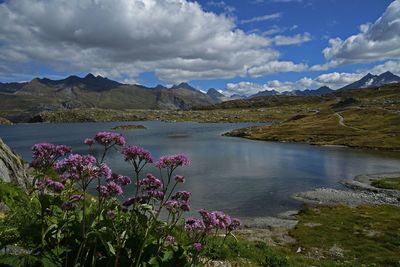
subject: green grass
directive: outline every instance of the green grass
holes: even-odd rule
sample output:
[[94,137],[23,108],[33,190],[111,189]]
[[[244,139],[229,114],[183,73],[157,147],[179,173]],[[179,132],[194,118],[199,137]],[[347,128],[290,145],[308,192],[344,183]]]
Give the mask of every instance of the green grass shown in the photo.
[[386,150],[400,150],[400,114],[389,111],[379,108],[371,108],[348,108],[339,112],[344,118],[344,126],[339,124],[339,119],[334,110],[328,109],[320,110],[320,112],[312,114],[299,114],[285,121],[269,126],[264,126],[235,130],[228,135],[244,137],[250,139],[274,141],[298,142],[321,145],[341,145],[353,147],[368,148],[376,148]]
[[113,127],[110,129],[115,130],[125,130],[142,129],[146,129],[146,127],[142,125],[120,125],[118,126]]
[[[294,250],[301,246],[303,255],[316,258],[321,257],[325,259],[334,260],[352,265],[359,266],[363,264],[367,266],[400,266],[400,207],[385,205],[376,206],[370,205],[366,205],[353,208],[346,206],[327,206],[304,210],[298,215],[299,223],[290,233],[297,241],[292,250]],[[333,251],[340,251],[339,255]]]
[[386,189],[391,189],[400,190],[400,177],[395,177],[397,178],[386,178],[372,181],[371,185],[375,187]]

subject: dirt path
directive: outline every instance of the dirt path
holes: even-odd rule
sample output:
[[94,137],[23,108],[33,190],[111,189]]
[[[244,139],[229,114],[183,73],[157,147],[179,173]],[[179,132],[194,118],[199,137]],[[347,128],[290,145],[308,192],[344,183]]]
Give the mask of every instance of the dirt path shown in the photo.
[[339,123],[338,121],[339,125],[340,125],[344,127],[359,131],[363,130],[355,127],[353,127],[349,126],[344,123],[345,119],[339,112],[335,112],[334,115],[336,115],[339,119]]

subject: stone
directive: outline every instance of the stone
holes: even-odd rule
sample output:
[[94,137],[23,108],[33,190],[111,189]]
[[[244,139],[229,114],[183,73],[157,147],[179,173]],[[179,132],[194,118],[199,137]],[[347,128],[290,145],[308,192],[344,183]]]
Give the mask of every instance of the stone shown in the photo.
[[9,182],[15,184],[19,186],[26,191],[29,180],[27,173],[27,167],[20,156],[15,153],[0,139],[0,180],[5,182]]

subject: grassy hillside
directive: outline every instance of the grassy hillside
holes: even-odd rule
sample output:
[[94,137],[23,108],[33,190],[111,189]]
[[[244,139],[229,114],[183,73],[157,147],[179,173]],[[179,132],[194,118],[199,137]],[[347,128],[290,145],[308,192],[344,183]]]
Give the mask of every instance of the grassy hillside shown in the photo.
[[[267,108],[269,112],[278,109],[287,116],[281,116],[281,121],[270,126],[255,127],[235,130],[226,135],[237,136],[251,139],[290,142],[299,142],[322,145],[342,145],[354,147],[386,149],[391,150],[400,150],[400,85],[391,85],[379,88],[345,91],[341,91],[319,100],[319,101],[308,98],[309,102],[297,104],[292,102],[290,111],[285,105]],[[265,99],[266,105],[270,105],[271,100]],[[289,112],[297,109],[298,112]]]

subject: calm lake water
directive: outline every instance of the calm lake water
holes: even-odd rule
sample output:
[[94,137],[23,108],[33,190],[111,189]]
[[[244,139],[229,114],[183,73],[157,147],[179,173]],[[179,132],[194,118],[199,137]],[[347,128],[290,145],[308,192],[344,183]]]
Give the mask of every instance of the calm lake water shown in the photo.
[[[228,124],[168,123],[155,121],[133,122],[147,126],[146,130],[121,131],[129,144],[142,146],[151,151],[154,158],[167,154],[185,153],[192,159],[192,166],[179,169],[178,174],[185,175],[187,179],[183,189],[193,192],[192,207],[195,210],[202,208],[222,210],[239,217],[267,216],[299,207],[300,203],[289,198],[291,193],[321,187],[342,188],[338,181],[350,178],[360,174],[392,172],[400,171],[400,153],[366,151],[332,147],[322,147],[300,144],[254,141],[238,138],[221,136],[221,134],[232,129],[255,125],[247,123]],[[130,123],[106,123],[39,124],[22,124],[7,126],[0,126],[0,137],[13,149],[29,161],[31,160],[30,148],[34,143],[47,142],[71,145],[76,153],[87,153],[87,147],[81,142],[87,137],[92,137],[99,131],[110,130],[113,126]],[[127,175],[131,174],[130,167],[117,152],[113,152],[107,160],[115,172]],[[149,168],[144,171],[155,171],[155,169]]]

